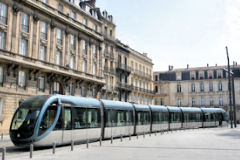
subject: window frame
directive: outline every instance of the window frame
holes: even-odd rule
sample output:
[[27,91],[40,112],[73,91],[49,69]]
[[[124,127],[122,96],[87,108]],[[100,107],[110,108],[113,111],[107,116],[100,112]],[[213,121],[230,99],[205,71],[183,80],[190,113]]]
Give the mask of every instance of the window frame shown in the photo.
[[21,31],[28,33],[29,33],[29,15],[24,12],[21,12]]

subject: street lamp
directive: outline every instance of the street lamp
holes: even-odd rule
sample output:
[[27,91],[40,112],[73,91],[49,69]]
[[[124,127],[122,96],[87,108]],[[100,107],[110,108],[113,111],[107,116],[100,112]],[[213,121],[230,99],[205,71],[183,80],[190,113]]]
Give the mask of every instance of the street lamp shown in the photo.
[[226,45],[226,50],[228,65],[228,81],[229,95],[229,100],[230,110],[229,114],[230,116],[231,128],[233,128],[232,119],[232,115],[233,117],[232,112],[232,98],[231,91],[232,93],[231,86],[231,82],[230,71],[229,56],[228,52],[228,48]]
[[[236,118],[236,113],[235,98],[235,93],[234,78],[234,74],[231,70],[229,75],[229,72],[228,74],[230,78],[230,74],[231,75],[232,85],[231,84],[232,90],[232,101],[233,111],[233,115],[234,127],[236,128],[237,127]],[[227,72],[229,71],[227,69],[223,68],[221,69],[225,71]],[[232,117],[230,117],[230,119],[232,122]],[[232,115],[230,112],[230,116]],[[229,93],[231,90],[230,88]]]

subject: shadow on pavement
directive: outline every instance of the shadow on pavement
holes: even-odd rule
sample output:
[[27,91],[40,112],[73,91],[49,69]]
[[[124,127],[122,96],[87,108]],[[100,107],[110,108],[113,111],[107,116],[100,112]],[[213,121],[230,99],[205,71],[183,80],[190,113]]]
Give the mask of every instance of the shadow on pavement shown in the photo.
[[234,139],[240,139],[240,132],[238,131],[233,130],[235,131],[230,131],[226,133],[218,134],[217,135],[219,136],[223,136],[230,137]]

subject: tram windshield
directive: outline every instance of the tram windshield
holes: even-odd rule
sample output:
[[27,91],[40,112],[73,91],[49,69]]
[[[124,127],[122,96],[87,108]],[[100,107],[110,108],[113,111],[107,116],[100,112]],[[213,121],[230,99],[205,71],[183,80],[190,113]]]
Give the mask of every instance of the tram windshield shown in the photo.
[[38,96],[36,97],[30,98],[23,102],[18,109],[13,119],[11,127],[11,131],[17,131],[22,134],[18,134],[18,138],[27,138],[31,136],[32,136],[37,119],[43,105],[49,96]]

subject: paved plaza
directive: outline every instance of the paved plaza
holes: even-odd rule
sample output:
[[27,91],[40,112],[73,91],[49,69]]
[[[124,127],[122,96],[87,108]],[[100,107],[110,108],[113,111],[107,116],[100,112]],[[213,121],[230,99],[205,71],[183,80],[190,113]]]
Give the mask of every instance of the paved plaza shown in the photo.
[[[122,142],[118,139],[115,138],[112,145],[110,140],[104,141],[103,140],[102,147],[99,146],[99,142],[91,143],[89,144],[89,148],[87,149],[85,144],[74,146],[74,150],[72,152],[70,146],[60,147],[56,148],[56,154],[52,155],[52,149],[39,149],[33,153],[33,160],[64,160],[68,159],[75,160],[114,160],[160,160],[176,160],[174,159],[183,160],[216,160],[239,160],[240,156],[240,129],[218,128],[210,128],[206,129],[200,129],[180,131],[175,131],[163,134],[159,133],[145,136],[145,139],[142,134],[140,137],[133,136],[130,141],[129,138],[124,138]],[[6,160],[12,159],[17,160],[29,159],[29,150],[23,149],[15,149],[11,145],[8,138],[4,138],[6,139],[0,142],[1,147],[8,146],[8,150],[6,156]]]

